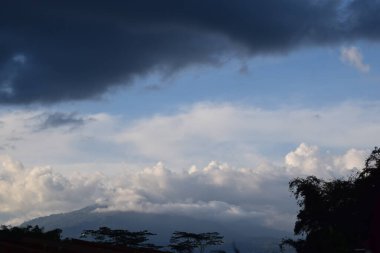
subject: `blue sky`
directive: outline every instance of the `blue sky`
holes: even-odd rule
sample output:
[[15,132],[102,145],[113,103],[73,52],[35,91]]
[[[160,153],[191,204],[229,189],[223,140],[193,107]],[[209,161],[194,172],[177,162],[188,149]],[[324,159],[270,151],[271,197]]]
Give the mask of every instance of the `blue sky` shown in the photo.
[[224,64],[216,66],[205,65],[190,67],[167,77],[155,72],[134,81],[134,86],[125,88],[119,88],[107,94],[101,99],[69,104],[59,104],[59,108],[79,109],[85,112],[110,111],[122,114],[128,117],[137,117],[141,115],[150,115],[163,112],[168,113],[173,112],[177,107],[202,101],[219,102],[228,102],[259,106],[265,108],[274,108],[283,106],[306,107],[321,107],[351,101],[376,101],[379,78],[376,72],[378,68],[377,60],[379,55],[379,46],[373,43],[362,42],[351,45],[357,47],[363,56],[365,63],[371,65],[371,70],[367,73],[363,73],[348,64],[343,63],[341,59],[341,49],[344,45],[339,45],[332,47],[316,47],[299,50],[285,54],[277,54],[253,57],[246,59],[229,59]]
[[[17,27],[13,15],[5,16],[8,26],[0,31],[6,38],[4,50],[0,52],[0,199],[4,205],[0,209],[0,222],[16,223],[31,218],[56,212],[69,211],[95,203],[106,203],[110,209],[156,212],[182,212],[196,216],[202,213],[218,213],[221,218],[244,218],[255,219],[262,224],[290,231],[295,218],[296,205],[287,192],[287,183],[291,178],[313,174],[327,178],[346,176],[354,169],[360,169],[368,152],[379,143],[380,120],[379,81],[380,57],[377,30],[370,30],[379,18],[370,11],[380,8],[378,1],[350,1],[346,11],[354,18],[340,21],[332,11],[338,7],[326,1],[298,3],[246,1],[242,0],[234,4],[225,2],[209,17],[207,13],[216,5],[210,0],[199,9],[199,2],[187,3],[184,7],[170,0],[159,6],[151,2],[147,8],[134,1],[121,6],[108,5],[109,13],[103,12],[102,3],[95,2],[93,6],[56,6],[52,3],[35,7],[35,13],[43,13],[41,20],[32,15],[24,15]],[[260,14],[290,5],[277,16],[270,18]],[[166,18],[160,14],[167,4],[172,11]],[[70,20],[64,15],[74,10],[75,16]],[[9,13],[18,13],[15,6],[9,5]],[[28,7],[25,3],[19,12],[25,14]],[[45,15],[45,7],[55,14]],[[53,22],[51,28],[45,21]]]

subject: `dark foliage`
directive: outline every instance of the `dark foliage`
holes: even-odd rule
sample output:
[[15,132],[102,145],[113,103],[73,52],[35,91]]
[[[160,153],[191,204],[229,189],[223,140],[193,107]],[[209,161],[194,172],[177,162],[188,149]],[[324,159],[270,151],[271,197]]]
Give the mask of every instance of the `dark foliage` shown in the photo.
[[201,253],[203,253],[207,246],[218,245],[223,244],[223,237],[217,232],[200,233],[200,234],[185,232],[179,231],[175,231],[170,239],[170,243],[169,247],[173,250],[178,251],[176,252],[191,253],[195,248],[199,248]]
[[282,250],[284,245],[289,245],[295,248],[298,253],[302,253],[306,252],[311,253],[324,252],[329,253],[352,252],[365,248],[370,249],[374,252],[380,252],[378,242],[379,232],[380,190],[380,149],[375,147],[365,164],[365,168],[359,173],[353,175],[347,179],[338,179],[330,181],[325,181],[314,176],[310,176],[306,178],[296,178],[289,183],[290,190],[294,195],[300,208],[294,228],[295,235],[303,236],[304,239],[295,240],[289,239],[284,239],[280,246]]
[[31,238],[41,239],[53,241],[59,241],[61,240],[61,236],[62,230],[60,229],[55,229],[50,231],[44,232],[44,228],[40,228],[39,226],[15,227],[2,225],[0,229],[0,240],[19,240],[26,237]]
[[145,243],[149,240],[148,236],[156,235],[146,230],[134,232],[128,230],[116,229],[114,230],[107,227],[101,227],[97,230],[84,230],[81,236],[83,238],[91,238],[97,242],[119,246],[124,246],[136,248],[159,248],[161,247],[149,243]]

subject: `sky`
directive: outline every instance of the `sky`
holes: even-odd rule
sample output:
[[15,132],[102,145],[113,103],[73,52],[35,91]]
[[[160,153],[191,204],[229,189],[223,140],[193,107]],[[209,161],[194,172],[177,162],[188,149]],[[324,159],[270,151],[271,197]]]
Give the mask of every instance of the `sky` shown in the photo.
[[291,231],[298,206],[288,190],[288,183],[292,178],[313,175],[327,179],[340,178],[362,168],[365,158],[380,141],[380,101],[378,95],[380,91],[380,37],[379,22],[380,0],[257,0],[127,1],[16,1],[1,2],[0,16],[0,223],[15,224],[34,217],[74,210],[96,203],[107,205],[105,209],[159,213],[178,213],[212,219],[252,219],[268,227]]

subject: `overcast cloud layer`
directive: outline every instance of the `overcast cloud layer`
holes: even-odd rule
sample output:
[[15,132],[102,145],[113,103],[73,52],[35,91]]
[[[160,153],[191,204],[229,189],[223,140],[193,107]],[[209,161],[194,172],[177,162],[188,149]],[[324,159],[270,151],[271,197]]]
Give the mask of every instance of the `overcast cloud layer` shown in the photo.
[[325,147],[335,149],[344,149],[348,147],[367,148],[376,146],[379,141],[377,134],[380,129],[380,122],[372,116],[379,114],[380,107],[377,103],[361,104],[342,104],[337,106],[318,109],[282,108],[271,110],[253,107],[230,104],[218,104],[198,103],[174,115],[157,115],[134,122],[118,136],[118,142],[126,144],[132,144],[135,150],[146,157],[164,160],[170,162],[186,157],[191,157],[196,161],[202,153],[217,160],[225,159],[235,163],[244,161],[243,165],[253,163],[261,158],[255,156],[267,149],[289,145],[293,147],[302,142],[312,143]]
[[256,165],[266,160],[268,156],[274,161],[278,161],[285,154],[303,142],[319,146],[334,153],[352,148],[371,149],[379,143],[380,119],[373,115],[379,115],[380,105],[375,103],[346,103],[330,107],[316,109],[310,108],[289,108],[265,109],[228,103],[198,103],[169,114],[158,114],[133,120],[127,120],[121,116],[105,113],[89,114],[67,113],[45,110],[0,111],[0,153],[11,155],[29,165],[47,164],[63,171],[81,167],[87,171],[98,170],[113,173],[113,168],[120,169],[123,163],[140,168],[162,161],[171,168],[182,169],[192,165],[203,166],[212,160],[227,162],[239,167]]
[[134,78],[155,71],[169,74],[182,68],[196,64],[219,64],[231,57],[248,57],[258,54],[282,53],[301,47],[342,43],[359,39],[378,40],[380,36],[378,25],[380,21],[380,0],[303,0],[269,0],[263,1],[241,0],[232,1],[224,0],[205,0],[183,1],[169,0],[159,1],[149,0],[127,1],[40,1],[6,1],[0,5],[0,103],[7,104],[50,103],[60,101],[94,98],[119,85],[131,85]]

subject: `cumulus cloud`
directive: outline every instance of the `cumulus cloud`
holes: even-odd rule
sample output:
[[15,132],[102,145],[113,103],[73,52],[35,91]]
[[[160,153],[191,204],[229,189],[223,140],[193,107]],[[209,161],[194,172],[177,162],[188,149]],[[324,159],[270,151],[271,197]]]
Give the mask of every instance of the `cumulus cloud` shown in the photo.
[[52,212],[56,212],[67,211],[78,206],[78,203],[83,201],[84,205],[93,203],[97,190],[103,188],[100,181],[101,175],[97,174],[80,178],[67,178],[56,172],[49,167],[41,167],[25,168],[21,163],[14,160],[7,156],[0,156],[0,200],[2,204],[0,208],[0,213],[11,215],[15,218],[24,219],[48,214]]
[[[240,168],[227,164],[214,161],[203,167],[198,168],[194,166],[184,170],[170,169],[160,162],[153,166],[137,169],[124,168],[123,172],[114,176],[106,176],[100,173],[78,174],[64,175],[49,167],[42,167],[38,166],[27,168],[20,163],[6,156],[0,156],[0,217],[8,217],[8,221],[15,221],[30,218],[55,212],[67,211],[96,203],[107,206],[96,210],[102,212],[118,210],[154,213],[180,214],[214,220],[249,220],[268,227],[290,229],[294,221],[294,216],[297,208],[295,203],[287,189],[289,180],[297,176],[303,176],[310,175],[310,169],[304,159],[313,159],[318,156],[316,163],[319,167],[312,167],[314,174],[326,178],[348,175],[353,168],[337,168],[339,164],[332,161],[357,160],[357,152],[349,151],[341,155],[334,155],[320,152],[317,147],[302,144],[285,156],[285,161],[284,165],[264,164],[254,167]],[[295,170],[288,170],[289,165]]]
[[369,65],[364,63],[362,54],[361,53],[357,47],[352,47],[342,47],[341,52],[341,60],[345,63],[350,65],[357,69],[357,70],[361,72],[366,73],[370,71],[370,67]]
[[303,143],[294,151],[293,151],[286,155],[285,160],[285,164],[290,167],[301,168],[309,172],[312,172],[318,169],[320,160],[317,156],[318,152],[318,148],[315,146],[307,146],[307,145]]
[[347,151],[347,152],[344,156],[335,158],[334,163],[336,167],[347,169],[355,168],[360,169],[363,165],[363,160],[368,156],[368,152],[366,152],[362,150],[355,149],[351,149]]
[[285,157],[285,165],[287,169],[287,172],[295,175],[299,174],[304,175],[314,175],[325,178],[334,177],[340,177],[352,169],[359,170],[363,167],[363,162],[368,154],[365,150],[349,149],[344,155],[338,156],[333,156],[328,150],[325,154],[321,153],[318,147],[305,144],[306,143],[301,143],[295,150],[288,153]]
[[380,35],[378,30],[380,3],[375,0],[333,1],[297,0],[279,1],[275,0],[259,1],[244,0],[232,1],[201,0],[181,2],[174,0],[158,1],[150,0],[106,2],[102,1],[56,2],[48,1],[38,4],[29,1],[17,0],[8,3],[1,8],[0,31],[2,38],[0,56],[0,103],[11,104],[46,103],[69,100],[77,100],[97,97],[117,86],[124,85],[131,85],[135,77],[142,76],[153,71],[167,74],[195,64],[219,64],[229,57],[250,56],[259,54],[280,53],[302,46],[331,44],[350,41],[357,39],[378,40]]

